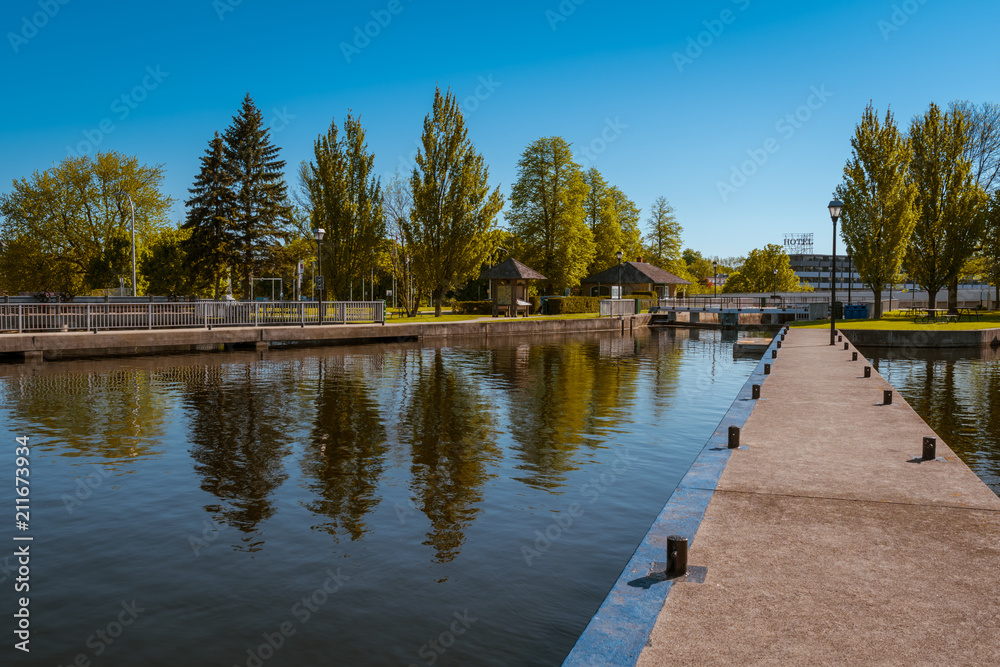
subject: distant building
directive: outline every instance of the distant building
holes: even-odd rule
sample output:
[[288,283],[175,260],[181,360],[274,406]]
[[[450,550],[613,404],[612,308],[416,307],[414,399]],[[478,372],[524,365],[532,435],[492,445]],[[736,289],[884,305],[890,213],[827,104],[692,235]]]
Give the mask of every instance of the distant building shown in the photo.
[[[815,291],[830,291],[831,255],[803,254],[789,254],[790,266],[802,283],[811,285]],[[859,274],[853,268],[853,263],[847,255],[837,255],[836,286],[837,290],[847,290],[849,283],[852,290],[867,290]],[[974,281],[959,284],[959,289],[986,289],[985,283]],[[899,283],[898,288],[910,288],[909,283]]]
[[636,292],[656,292],[660,298],[675,298],[678,286],[690,285],[690,282],[651,264],[645,263],[640,259],[635,262],[621,262],[619,278],[619,265],[616,264],[606,270],[583,279],[581,285],[583,296],[611,296],[613,287],[621,283],[623,296]]

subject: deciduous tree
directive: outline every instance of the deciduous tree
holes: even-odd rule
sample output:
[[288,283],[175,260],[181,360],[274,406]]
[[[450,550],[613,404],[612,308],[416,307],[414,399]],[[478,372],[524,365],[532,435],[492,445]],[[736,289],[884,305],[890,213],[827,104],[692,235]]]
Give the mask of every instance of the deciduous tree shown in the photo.
[[731,274],[722,291],[730,293],[808,291],[812,291],[812,286],[800,284],[797,276],[790,266],[790,260],[783,247],[776,244],[768,244],[764,248],[751,250],[739,271]]
[[594,235],[586,221],[586,199],[590,191],[579,165],[573,161],[570,144],[560,137],[544,137],[526,147],[518,163],[518,177],[512,189],[510,209],[506,217],[511,231],[517,240],[516,252],[524,262],[547,277],[544,289],[548,293],[576,286],[586,274],[595,254]]
[[430,289],[436,316],[440,316],[443,296],[453,286],[473,277],[490,251],[490,233],[503,206],[503,197],[498,188],[490,192],[487,166],[469,139],[458,101],[450,91],[444,94],[436,89],[432,112],[425,117],[421,144],[410,180],[413,202],[409,223],[403,227],[407,245],[412,249],[412,270],[418,281]]
[[874,107],[869,103],[852,139],[852,157],[844,167],[844,182],[836,189],[836,196],[844,202],[841,218],[841,232],[853,261],[853,265],[864,283],[875,295],[875,318],[881,318],[881,293],[884,288],[899,281],[902,263],[916,220],[915,202],[916,188],[909,178],[911,154],[908,140],[902,136],[896,125],[891,111],[887,111],[884,121],[880,121]]
[[673,207],[669,204],[666,198],[661,196],[654,201],[647,224],[649,231],[646,238],[648,261],[653,264],[676,274],[686,266],[681,257],[682,242],[681,238],[682,228],[676,217]]

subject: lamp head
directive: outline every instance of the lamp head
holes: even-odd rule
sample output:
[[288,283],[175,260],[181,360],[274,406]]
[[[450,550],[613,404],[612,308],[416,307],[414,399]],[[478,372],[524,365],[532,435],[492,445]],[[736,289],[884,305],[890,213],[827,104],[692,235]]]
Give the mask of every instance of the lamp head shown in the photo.
[[623,256],[623,253],[620,249],[616,254],[617,259],[620,261],[621,261]]
[[843,202],[839,200],[835,199],[830,202],[828,206],[832,221],[836,223],[840,216],[842,211],[843,206]]
[[324,237],[326,231],[322,228],[317,228],[314,233],[314,237],[317,242],[321,242]]

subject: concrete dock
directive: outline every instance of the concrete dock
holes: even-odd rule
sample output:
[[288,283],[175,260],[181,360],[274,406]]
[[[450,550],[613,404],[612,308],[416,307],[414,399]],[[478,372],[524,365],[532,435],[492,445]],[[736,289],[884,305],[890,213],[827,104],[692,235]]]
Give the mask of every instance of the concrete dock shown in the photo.
[[[753,404],[741,431],[740,447],[724,454],[710,441],[568,658],[566,664],[711,665],[1000,664],[1000,500],[938,437],[936,460],[921,461],[922,439],[935,433],[893,390],[891,405],[883,404],[883,391],[891,387],[874,371],[864,378],[865,358],[852,362],[853,346],[829,345],[829,331],[792,329],[778,350],[775,341],[761,363],[772,363],[771,373],[750,378],[761,385],[761,400],[748,401],[743,391],[737,401]],[[666,534],[681,533],[690,539],[689,565],[703,569],[704,582],[636,579],[665,559]],[[649,596],[664,600],[649,623]],[[700,494],[708,501],[695,503],[704,513],[695,517],[690,499]]]

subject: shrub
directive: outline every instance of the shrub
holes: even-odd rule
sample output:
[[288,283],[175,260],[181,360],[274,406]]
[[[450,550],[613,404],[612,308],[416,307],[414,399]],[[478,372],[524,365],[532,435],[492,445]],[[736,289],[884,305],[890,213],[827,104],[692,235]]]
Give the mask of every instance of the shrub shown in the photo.
[[588,313],[599,313],[599,304],[602,299],[597,297],[589,297],[575,296],[573,297],[554,297],[547,299],[547,307],[549,315]]
[[531,314],[535,314],[539,312],[541,301],[540,297],[537,295],[532,295],[527,299],[531,304]]
[[490,299],[485,301],[455,301],[452,305],[452,310],[453,314],[460,314],[464,315],[469,314],[488,315],[492,315],[493,302]]
[[625,298],[645,299],[652,300],[658,300],[659,298],[656,292],[650,291],[637,291],[629,294],[625,295]]

